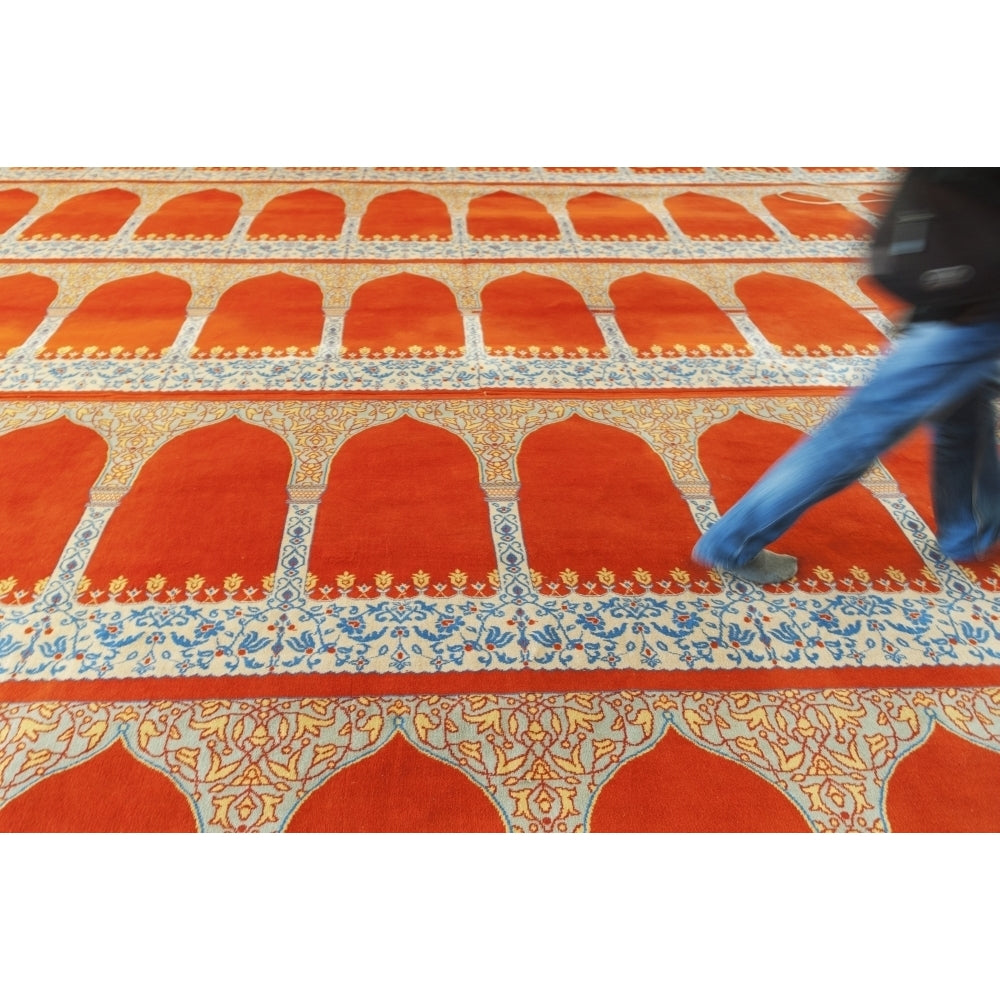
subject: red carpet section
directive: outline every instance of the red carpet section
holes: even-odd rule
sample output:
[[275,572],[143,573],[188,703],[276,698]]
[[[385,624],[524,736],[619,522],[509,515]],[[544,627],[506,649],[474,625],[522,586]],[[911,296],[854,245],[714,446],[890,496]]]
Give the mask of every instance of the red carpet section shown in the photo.
[[457,356],[464,352],[464,326],[453,292],[448,286],[434,279],[408,273],[402,273],[364,283],[355,293],[345,318],[342,342],[343,353],[348,357],[437,356]]
[[0,278],[0,354],[6,355],[11,349],[22,345],[46,317],[47,311],[58,292],[58,285],[51,279],[28,273]]
[[[0,437],[0,465],[3,469],[3,488],[0,495],[0,602],[18,601],[21,592],[31,596],[39,591],[39,583],[50,575],[84,511],[90,491],[105,464],[108,446],[95,431],[69,421],[64,417],[40,426],[25,428]],[[53,454],[61,456],[58,467],[52,468],[50,458]]]
[[401,833],[502,833],[505,828],[501,815],[485,793],[458,769],[427,757],[398,735],[377,753],[340,772],[305,800],[291,818],[288,832]]
[[340,235],[345,219],[345,206],[342,198],[330,193],[311,189],[307,189],[278,196],[267,203],[262,211],[254,217],[246,238],[253,240],[334,240]]
[[203,240],[220,239],[229,233],[238,218],[242,202],[238,196],[230,192],[215,190],[206,190],[177,196],[168,200],[140,224],[135,234],[140,239],[163,239],[167,240],[188,239]]
[[119,189],[111,189],[79,195],[69,199],[41,218],[30,229],[30,239],[106,239],[116,234],[135,211],[141,200],[135,193]]
[[101,285],[88,294],[78,306],[60,324],[39,353],[46,358],[157,358],[173,344],[185,321],[190,289],[183,280],[154,272],[149,274],[122,278]]
[[[147,462],[135,484],[110,521],[85,572],[94,590],[88,590],[89,600],[108,600],[132,586],[147,591],[154,600],[185,600],[253,599],[263,597],[265,580],[275,572],[286,513],[286,495],[290,458],[286,444],[273,433],[234,418],[186,433],[163,445]],[[246,519],[255,525],[251,535],[244,530]],[[169,508],[162,505],[165,496],[170,496]]]
[[[567,581],[594,583],[618,580],[671,579],[671,575],[691,570],[690,552],[699,535],[689,509],[675,488],[661,459],[635,435],[576,417],[538,429],[526,438],[517,460],[521,484],[521,516],[530,567],[540,575],[542,592],[566,592]],[[695,567],[694,572],[704,578],[704,571]]]
[[693,562],[691,552],[704,529],[807,433],[891,350],[904,308],[866,275],[869,235],[899,172],[880,168],[632,167],[0,169],[0,774],[0,832],[581,832],[602,833],[997,832],[1000,820],[1000,557],[957,565],[937,552],[928,476],[931,432],[919,428],[855,483],[808,512],[773,546],[799,558],[794,580],[758,588]]
[[585,356],[600,355],[605,352],[605,342],[599,327],[579,292],[563,280],[527,273],[521,273],[498,279],[484,288],[482,294],[482,325],[485,343],[490,354],[513,356]]
[[452,225],[447,207],[442,200],[429,194],[410,190],[405,190],[378,195],[372,199],[361,219],[359,233],[362,239],[377,240],[448,240],[452,234]]
[[644,273],[616,280],[609,289],[619,328],[631,348],[641,357],[711,354],[716,355],[747,354],[745,340],[728,317],[707,293],[690,283],[679,279]]
[[303,279],[279,273],[241,281],[225,291],[201,331],[195,346],[195,357],[255,357],[286,354],[313,353],[320,344],[323,328],[322,292],[318,286]]
[[[367,430],[348,441],[333,460],[330,485],[319,506],[309,565],[317,586],[335,592],[338,581],[348,580],[375,588],[380,580],[422,589],[439,586],[454,594],[456,581],[474,581],[483,584],[485,593],[496,589],[490,579],[497,570],[487,507],[483,500],[475,458],[465,443],[446,431],[405,418]],[[449,497],[447,505],[441,502],[442,492]]]
[[663,203],[671,216],[686,235],[694,239],[755,240],[774,240],[775,236],[772,230],[759,218],[746,208],[728,199],[697,192],[686,192],[666,199]]
[[166,775],[138,760],[118,741],[111,747],[72,768],[55,773],[0,810],[0,832],[11,833],[184,833],[197,831],[197,822],[191,804]]
[[26,216],[29,211],[38,203],[38,196],[30,192],[15,187],[0,191],[0,233],[5,233]]

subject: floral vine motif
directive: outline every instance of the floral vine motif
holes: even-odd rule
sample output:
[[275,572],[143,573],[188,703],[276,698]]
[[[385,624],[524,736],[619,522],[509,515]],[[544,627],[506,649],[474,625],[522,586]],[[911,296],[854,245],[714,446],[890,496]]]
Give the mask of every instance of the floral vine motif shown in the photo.
[[373,751],[391,734],[385,725],[384,706],[375,700],[361,699],[315,699],[295,702],[267,699],[251,702],[163,703],[149,706],[141,713],[129,706],[136,751],[170,775],[191,797],[203,831],[256,832],[276,831],[285,824],[299,802],[336,769]]
[[675,725],[696,743],[709,744],[731,759],[743,763],[788,795],[802,810],[817,831],[858,830],[880,831],[886,829],[882,799],[886,778],[894,762],[914,745],[927,724],[901,692],[829,690],[820,692],[792,691],[709,695],[659,696],[657,706],[668,710]]
[[337,770],[379,750],[398,731],[423,751],[458,768],[493,799],[511,831],[558,832],[588,829],[590,808],[599,789],[636,755],[652,747],[671,724],[690,741],[746,767],[791,798],[816,832],[887,830],[884,802],[888,775],[899,760],[920,745],[934,723],[1000,754],[1000,689],[951,689],[780,691],[718,693],[635,691],[414,697],[207,700],[197,702],[45,703],[0,706],[0,807],[60,770],[82,763],[120,739],[135,756],[166,775],[190,800],[201,830],[233,832],[283,830],[299,804]]
[[654,718],[641,697],[625,692],[615,695],[579,693],[564,695],[469,696],[461,698],[430,698],[417,702],[407,720],[407,730],[418,744],[455,763],[487,791],[498,804],[514,832],[569,832],[583,829],[589,802],[600,781],[616,766],[650,742],[654,735]]
[[123,721],[115,704],[91,704],[85,705],[56,702],[0,704],[0,806],[7,803],[45,777],[84,761],[112,743],[119,733]]

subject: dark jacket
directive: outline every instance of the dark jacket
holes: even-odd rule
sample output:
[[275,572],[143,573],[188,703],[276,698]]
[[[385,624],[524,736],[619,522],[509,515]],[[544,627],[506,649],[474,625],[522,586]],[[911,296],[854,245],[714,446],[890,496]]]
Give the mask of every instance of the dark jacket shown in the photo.
[[[986,204],[1000,207],[1000,167],[971,168],[965,167],[917,167],[910,170],[928,175],[935,182],[953,187]],[[963,324],[969,324],[986,319],[1000,318],[1000,281],[996,293],[981,301],[960,307],[917,307],[909,318],[911,323],[929,320],[945,320]]]

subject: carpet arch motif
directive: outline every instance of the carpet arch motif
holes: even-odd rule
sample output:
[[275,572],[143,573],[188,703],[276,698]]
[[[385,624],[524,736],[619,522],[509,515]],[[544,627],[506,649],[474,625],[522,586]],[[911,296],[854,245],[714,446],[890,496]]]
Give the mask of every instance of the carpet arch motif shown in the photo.
[[206,832],[485,829],[540,833],[628,829],[874,831],[996,828],[994,774],[1000,754],[1000,560],[956,564],[934,540],[926,432],[910,437],[781,539],[801,560],[796,579],[760,588],[690,562],[692,542],[782,450],[833,412],[897,338],[897,306],[866,279],[867,236],[898,173],[877,168],[0,168],[0,557],[0,829],[186,829]]

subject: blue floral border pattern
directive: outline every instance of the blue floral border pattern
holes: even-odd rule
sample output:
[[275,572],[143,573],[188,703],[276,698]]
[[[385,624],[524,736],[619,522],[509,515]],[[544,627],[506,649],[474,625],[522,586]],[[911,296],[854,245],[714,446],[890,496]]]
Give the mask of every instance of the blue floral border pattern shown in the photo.
[[[517,509],[517,452],[525,436],[544,424],[578,415],[640,436],[665,463],[665,489],[671,480],[687,501],[696,524],[707,526],[716,515],[709,482],[697,461],[697,438],[706,428],[740,411],[807,431],[837,405],[837,396],[682,396],[671,399],[388,399],[376,401],[174,400],[108,403],[83,399],[9,402],[0,407],[0,429],[8,432],[63,416],[94,429],[109,443],[109,456],[84,514],[52,574],[32,591],[26,582],[0,602],[0,677],[50,678],[223,676],[283,672],[409,673],[573,669],[707,670],[761,666],[907,666],[990,663],[1000,655],[997,580],[975,579],[941,554],[929,529],[880,465],[863,480],[908,538],[925,564],[924,577],[913,581],[878,567],[838,580],[805,574],[792,585],[763,589],[717,574],[710,580],[694,580],[680,569],[664,580],[569,581],[569,589],[550,592],[531,576]],[[135,583],[102,602],[88,597],[85,569],[105,525],[151,455],[170,438],[236,415],[282,436],[292,455],[285,531],[271,588],[257,600],[193,592],[173,603]],[[338,449],[349,437],[402,416],[435,424],[462,438],[475,456],[495,547],[496,583],[458,579],[448,591],[398,581],[316,595],[307,578],[308,551],[318,503]]]

